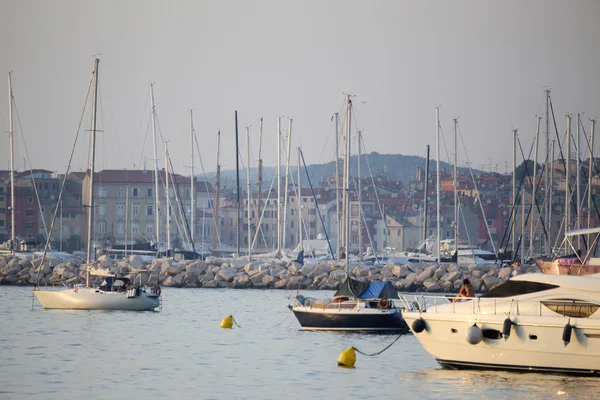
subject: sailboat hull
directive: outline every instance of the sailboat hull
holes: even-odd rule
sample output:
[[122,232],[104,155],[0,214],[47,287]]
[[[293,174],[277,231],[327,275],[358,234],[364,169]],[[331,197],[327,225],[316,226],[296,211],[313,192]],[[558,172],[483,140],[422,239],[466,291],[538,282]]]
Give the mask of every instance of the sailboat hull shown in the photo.
[[311,307],[297,306],[291,308],[295,315],[303,330],[332,330],[355,331],[407,331],[409,328],[403,319],[398,309],[383,310],[373,309],[362,309],[358,311],[355,309],[324,309]]
[[127,294],[123,292],[106,292],[96,289],[79,288],[54,291],[38,290],[34,291],[36,297],[43,308],[48,309],[94,310],[113,310],[142,311],[153,310],[160,306],[160,296],[153,294],[141,293],[137,296],[128,298]]

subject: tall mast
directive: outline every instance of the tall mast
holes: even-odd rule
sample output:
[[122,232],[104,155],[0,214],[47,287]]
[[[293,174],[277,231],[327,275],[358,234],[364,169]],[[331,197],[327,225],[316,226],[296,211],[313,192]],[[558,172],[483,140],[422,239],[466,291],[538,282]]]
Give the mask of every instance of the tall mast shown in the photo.
[[347,107],[346,140],[346,162],[345,167],[346,171],[345,176],[346,181],[345,183],[346,191],[344,208],[345,218],[344,224],[345,228],[345,242],[346,264],[346,272],[349,273],[350,233],[351,228],[350,221],[350,194],[349,190],[350,172],[351,142],[351,116],[352,104],[349,93],[347,96]]
[[[521,194],[521,201],[522,205],[521,216],[521,240],[520,238],[521,246],[520,252],[521,258],[521,265],[524,265],[525,261],[524,237],[525,227],[525,208],[526,204],[525,193],[525,185],[522,185]],[[525,159],[523,161],[525,164]]]
[[[552,210],[553,198],[553,180],[555,169],[554,156],[555,158],[555,141],[553,138],[551,148],[551,159],[552,161],[551,166],[551,170],[549,187],[548,194],[549,204],[550,210]],[[549,254],[553,253],[552,236],[551,237],[552,227],[552,213],[550,212],[548,216],[549,217],[548,222],[548,236],[550,253]]]
[[424,222],[423,241],[427,240],[428,234],[428,194],[429,172],[430,150],[430,145],[426,145],[426,162],[425,171],[424,194]]
[[298,190],[297,198],[298,210],[298,231],[299,247],[300,251],[304,251],[303,245],[302,232],[302,228],[303,224],[301,200],[302,200],[301,187],[301,173],[300,164],[301,150],[298,146],[298,186],[297,184]]
[[236,245],[237,257],[241,256],[240,255],[240,193],[239,170],[239,152],[238,129],[238,124],[237,109],[235,112],[235,143],[236,165],[236,185],[237,199],[236,204],[237,208],[236,225]]
[[362,239],[362,198],[361,175],[361,148],[362,132],[358,130],[358,158],[357,162],[358,184],[358,232],[359,254],[359,261],[363,262],[363,255],[362,246],[363,248]]
[[160,232],[160,212],[159,187],[159,179],[158,156],[158,152],[156,130],[156,118],[154,98],[154,92],[153,83],[150,84],[151,90],[151,109],[152,129],[154,149],[154,174],[155,210],[156,238],[156,247],[157,253],[160,253],[160,243],[161,239]]
[[[587,224],[587,228],[590,228],[591,220],[590,222],[591,216],[591,198],[592,200],[591,192],[591,188],[594,163],[594,152],[593,154],[594,146],[594,133],[596,120],[592,119],[591,118],[590,141],[590,157],[589,161],[588,184],[588,203],[587,210],[588,208]],[[587,242],[589,247],[589,236]]]
[[170,178],[169,176],[168,155],[167,142],[164,142],[165,164],[165,174],[166,188],[165,193],[166,213],[167,245],[167,257],[169,257],[171,250],[170,234],[171,212],[171,206],[169,188],[169,182]]
[[247,178],[247,241],[249,261],[251,261],[251,245],[252,241],[251,228],[251,195],[250,172],[250,143],[249,126],[246,126],[247,152],[246,172]]
[[92,250],[94,215],[94,179],[95,157],[95,148],[97,105],[99,70],[99,59],[97,57],[94,64],[94,95],[92,108],[91,137],[90,146],[91,148],[89,165],[90,177],[89,191],[88,226],[87,258],[87,263],[88,267],[86,275],[86,286],[89,286],[89,266],[92,260]]
[[[10,251],[14,254],[16,242],[15,231],[15,194],[14,171],[14,160],[13,127],[13,101],[12,84],[11,71],[8,74],[8,84],[9,106],[9,136],[10,158],[10,172],[11,194],[11,247]],[[88,261],[89,263],[89,256]]]
[[213,226],[212,239],[212,251],[214,252],[216,248],[217,233],[219,228],[218,223],[218,219],[220,195],[220,166],[219,162],[220,144],[220,132],[219,130],[217,141],[217,148],[216,171],[215,181],[214,196],[214,202],[213,206],[214,210]]
[[[548,229],[546,233],[546,253],[548,254],[552,253],[551,233],[552,229],[550,222],[552,218],[551,199],[552,199],[551,176],[549,173],[552,169],[550,164],[546,168],[546,181],[545,186],[548,199],[545,209],[546,215],[544,220],[548,222]],[[546,89],[546,153],[550,163],[554,164],[554,144],[552,144],[552,149],[550,145],[549,120],[550,90]],[[552,151],[552,158],[549,156]]]
[[458,122],[457,118],[454,118],[454,172],[453,176],[454,194],[454,219],[455,223],[454,230],[455,248],[455,252],[458,256],[458,234],[459,230],[458,207],[458,203],[457,180],[457,128]]
[[[195,196],[196,192],[195,187],[194,164],[194,136],[193,115],[193,111],[194,110],[190,109],[190,137],[191,159],[191,179],[190,185],[191,213],[190,211],[191,230],[190,234],[192,243],[194,243],[194,239],[196,223],[195,218]],[[203,246],[204,232],[202,232],[201,240]],[[204,221],[204,211],[202,217]]]
[[436,107],[436,167],[437,171],[436,182],[436,198],[437,202],[436,209],[437,232],[436,237],[436,243],[437,261],[439,265],[441,261],[440,256],[440,233],[441,229],[440,224],[440,219],[441,215],[440,208],[440,163],[439,128],[439,107]]
[[[537,163],[539,143],[539,130],[541,121],[541,117],[538,116],[536,126],[535,142],[534,161],[533,169],[532,190],[532,199],[531,208],[532,206],[531,215],[535,215],[536,194],[537,172]],[[537,226],[537,220],[534,225],[533,217],[530,224],[530,233],[529,254],[531,258],[534,254],[534,238],[537,231],[534,231],[534,226]],[[538,222],[540,216],[538,214]]]
[[278,117],[277,122],[277,202],[276,200],[277,208],[277,257],[281,257],[281,127],[281,119],[282,118]]
[[[262,116],[260,120],[259,135],[258,161],[258,183],[257,206],[257,218],[261,219],[261,200],[262,178],[262,147],[263,125],[263,119]],[[260,225],[259,228],[260,230]]]
[[[580,130],[581,120],[579,112],[577,115],[576,146],[576,193],[577,197],[576,202],[577,207],[576,214],[576,224],[575,229],[581,229],[580,218],[581,203],[580,182]],[[577,250],[581,250],[581,236],[577,234]]]
[[288,186],[289,170],[291,154],[291,142],[292,124],[292,120],[290,117],[288,120],[287,151],[286,152],[286,163],[285,182],[284,186],[283,217],[283,247],[286,248],[287,242],[287,215],[288,193]]
[[516,213],[518,210],[516,207],[517,194],[516,189],[516,150],[517,134],[517,130],[513,128],[512,135],[512,144],[513,152],[512,156],[513,162],[512,190],[512,199],[513,211],[512,232],[512,248],[511,246],[512,254],[512,260],[515,256],[516,245]]
[[339,260],[340,258],[340,245],[341,235],[340,226],[341,228],[340,219],[340,214],[339,191],[339,114],[335,112],[334,116],[335,120],[335,145],[336,143],[335,152],[335,168],[336,208],[336,224],[337,234],[336,259]]
[[129,202],[129,188],[127,185],[126,189],[125,198],[125,236],[124,234],[125,240],[125,248],[124,253],[125,259],[127,259],[128,251],[128,232]]
[[[567,129],[566,138],[566,156],[565,183],[565,233],[571,229],[570,220],[570,178],[570,151],[571,123],[571,115],[567,115],[566,118]],[[567,242],[565,245],[565,249],[567,252],[569,251]]]

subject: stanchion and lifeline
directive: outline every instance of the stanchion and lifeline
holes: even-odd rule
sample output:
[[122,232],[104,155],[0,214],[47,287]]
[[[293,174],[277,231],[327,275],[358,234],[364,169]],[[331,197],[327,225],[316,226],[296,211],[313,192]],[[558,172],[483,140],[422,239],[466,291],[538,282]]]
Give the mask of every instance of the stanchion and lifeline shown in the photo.
[[339,367],[348,368],[354,368],[356,360],[356,353],[366,356],[376,356],[381,354],[392,346],[400,337],[404,336],[404,334],[401,334],[391,343],[379,352],[368,354],[361,351],[355,347],[351,347],[342,352],[339,357],[337,362]]

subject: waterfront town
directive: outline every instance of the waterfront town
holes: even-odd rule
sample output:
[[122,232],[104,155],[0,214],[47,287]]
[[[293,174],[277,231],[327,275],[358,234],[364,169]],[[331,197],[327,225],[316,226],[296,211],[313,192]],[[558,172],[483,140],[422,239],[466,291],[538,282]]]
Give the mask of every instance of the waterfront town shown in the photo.
[[[551,227],[550,237],[555,240],[564,234],[563,217],[565,177],[563,163],[557,160],[550,168],[552,172],[552,216],[543,224],[538,211],[546,196],[545,179],[538,179],[537,202],[530,217],[532,185],[531,173],[517,168],[517,174],[524,173],[525,201],[519,199],[513,211],[512,174],[478,171],[472,177],[467,169],[457,175],[456,191],[460,206],[458,234],[462,241],[483,249],[499,251],[508,247],[511,216],[515,214],[515,233],[523,243],[530,244],[530,233],[535,231],[529,255],[540,254],[545,243],[541,226]],[[362,251],[380,252],[385,249],[412,250],[425,238],[436,234],[436,169],[429,173],[427,210],[425,210],[425,171],[418,166],[412,180],[404,183],[388,171],[374,171],[372,177],[362,177],[362,199],[358,199],[357,191],[350,191],[350,251],[358,252],[359,239],[363,240]],[[86,185],[89,178],[85,172],[71,172],[67,177],[48,170],[35,169],[15,173],[15,232],[20,241],[38,242],[42,248],[51,225],[53,213],[58,211],[51,241],[53,249],[69,252],[85,250],[87,226]],[[115,246],[156,243],[156,222],[163,225],[162,240],[166,240],[164,168],[158,172],[162,188],[158,196],[159,219],[156,215],[155,174],[153,170],[121,170],[101,170],[95,173],[95,227],[94,247],[105,249]],[[172,249],[189,249],[192,236],[195,250],[206,255],[213,253],[226,254],[236,251],[237,213],[235,187],[221,186],[219,196],[215,196],[214,180],[195,178],[195,213],[191,212],[191,177],[169,173],[169,201],[171,212],[169,235]],[[240,239],[242,253],[247,247],[249,231],[254,243],[253,252],[268,252],[276,248],[277,212],[276,191],[263,186],[259,208],[257,191],[251,193],[250,208],[244,188],[240,196]],[[303,239],[329,239],[334,249],[338,239],[337,218],[336,182],[335,173],[314,184],[314,196],[310,187],[301,187],[302,217],[305,235]],[[453,239],[455,228],[453,171],[442,169],[440,179],[440,239]],[[298,195],[292,180],[288,185],[287,196],[282,188],[283,247],[294,249],[298,243]],[[0,243],[10,240],[10,171],[0,171]],[[598,226],[598,216],[591,212],[589,223],[586,217],[581,226]],[[599,184],[598,176],[591,178],[592,195],[596,195]],[[360,208],[363,214],[362,238],[358,234]],[[528,224],[523,231],[522,216],[534,224],[534,231]],[[57,202],[63,180],[66,184],[61,201]],[[582,173],[582,185],[587,185],[587,173]],[[582,171],[586,172],[587,161],[582,163]],[[424,227],[426,214],[428,218],[426,233]],[[282,172],[281,185],[286,184]]]

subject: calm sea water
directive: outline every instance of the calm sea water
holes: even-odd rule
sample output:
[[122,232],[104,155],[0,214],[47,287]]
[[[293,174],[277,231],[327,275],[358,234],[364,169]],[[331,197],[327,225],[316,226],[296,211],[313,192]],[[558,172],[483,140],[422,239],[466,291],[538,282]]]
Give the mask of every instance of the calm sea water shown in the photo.
[[[162,312],[47,311],[37,306],[31,311],[32,293],[29,287],[0,287],[0,398],[5,399],[290,399],[380,399],[391,398],[414,399],[539,399],[600,398],[600,379],[538,374],[442,370],[411,335],[402,337],[388,350],[376,357],[358,356],[355,370],[338,368],[337,359],[341,351],[353,345],[367,354],[379,351],[396,339],[395,335],[354,334],[300,331],[298,323],[286,307],[295,292],[279,291],[197,289],[163,289],[164,305]],[[220,320],[231,313],[241,327],[230,330],[219,328]],[[332,292],[307,293],[315,297],[328,297]]]

